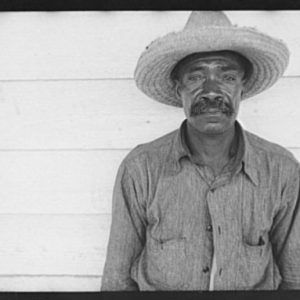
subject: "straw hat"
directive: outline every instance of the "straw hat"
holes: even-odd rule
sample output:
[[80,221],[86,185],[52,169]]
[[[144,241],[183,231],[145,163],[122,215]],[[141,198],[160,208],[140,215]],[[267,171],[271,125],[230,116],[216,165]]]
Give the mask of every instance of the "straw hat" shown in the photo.
[[225,14],[219,11],[199,11],[192,12],[183,30],[179,32],[173,32],[166,35],[153,41],[140,56],[135,70],[134,77],[138,88],[150,97],[160,102],[175,106],[183,107],[181,101],[175,97],[175,93],[174,84],[171,79],[170,75],[177,62],[188,55],[198,52],[203,52],[227,50],[238,52],[247,58],[252,64],[253,68],[252,73],[246,84],[242,99],[248,98],[265,90],[273,85],[282,75],[288,65],[289,55],[289,51],[286,45],[281,41],[259,32],[255,28],[233,26]]

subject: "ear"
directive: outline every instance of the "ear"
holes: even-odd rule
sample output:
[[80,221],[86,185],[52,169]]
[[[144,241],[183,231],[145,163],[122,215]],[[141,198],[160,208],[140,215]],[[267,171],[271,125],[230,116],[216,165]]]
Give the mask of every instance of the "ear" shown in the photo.
[[175,80],[174,84],[175,94],[177,99],[181,99],[181,85],[179,81],[177,80]]
[[242,83],[241,94],[241,98],[243,96],[245,88],[245,85],[247,80],[245,79],[243,79]]

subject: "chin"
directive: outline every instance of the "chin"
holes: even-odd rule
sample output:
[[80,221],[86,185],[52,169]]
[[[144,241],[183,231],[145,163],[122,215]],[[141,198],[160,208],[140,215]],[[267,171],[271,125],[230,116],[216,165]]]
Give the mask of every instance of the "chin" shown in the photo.
[[225,126],[221,124],[213,123],[209,124],[208,124],[203,128],[201,130],[202,132],[208,134],[220,134],[225,132],[228,128]]
[[193,117],[189,120],[191,125],[200,132],[206,134],[212,134],[210,135],[217,134],[221,134],[225,132],[231,128],[234,124],[235,120],[235,116],[229,117],[224,117],[224,116],[219,118],[215,117],[210,118],[210,120],[207,119],[200,116],[196,117]]
[[231,126],[231,124],[228,124],[227,121],[225,125],[224,122],[212,122],[206,123],[206,121],[203,125],[203,122],[193,122],[193,127],[199,131],[200,132],[205,134],[214,135],[221,134],[227,131]]

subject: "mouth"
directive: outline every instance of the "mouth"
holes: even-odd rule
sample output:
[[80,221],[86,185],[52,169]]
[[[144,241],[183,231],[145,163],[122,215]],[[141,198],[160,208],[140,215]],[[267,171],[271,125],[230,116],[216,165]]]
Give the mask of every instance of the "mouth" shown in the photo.
[[216,115],[224,114],[224,112],[222,110],[214,108],[210,108],[208,109],[204,112],[203,113],[203,114]]
[[234,111],[232,107],[229,103],[230,102],[218,101],[212,101],[205,99],[201,101],[200,101],[194,105],[191,109],[191,116],[201,116],[199,115],[206,116],[230,116],[232,115]]
[[213,108],[207,108],[200,111],[194,111],[192,112],[192,116],[222,116],[227,115],[227,112],[219,108],[215,108],[215,107]]
[[219,122],[227,116],[225,113],[219,110],[214,109],[210,109],[202,114],[201,114],[206,120],[206,121],[211,123],[215,123]]

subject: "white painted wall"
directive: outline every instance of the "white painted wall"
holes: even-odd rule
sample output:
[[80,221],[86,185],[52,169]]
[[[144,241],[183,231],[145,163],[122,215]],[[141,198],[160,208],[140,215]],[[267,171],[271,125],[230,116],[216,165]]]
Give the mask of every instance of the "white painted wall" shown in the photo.
[[[136,62],[141,52],[151,40],[173,30],[179,30],[184,24],[190,12],[28,12],[0,13],[0,291],[99,291],[109,231],[112,189],[117,169],[124,156],[137,144],[149,141],[177,128],[184,117],[182,110],[155,102],[138,91],[132,79]],[[263,137],[287,147],[300,159],[300,98],[300,33],[297,29],[300,25],[300,11],[270,12],[252,11],[242,12],[236,11],[227,13],[235,24],[253,26],[286,41],[291,51],[291,62],[284,78],[266,92],[242,103],[239,117],[245,128]]]

